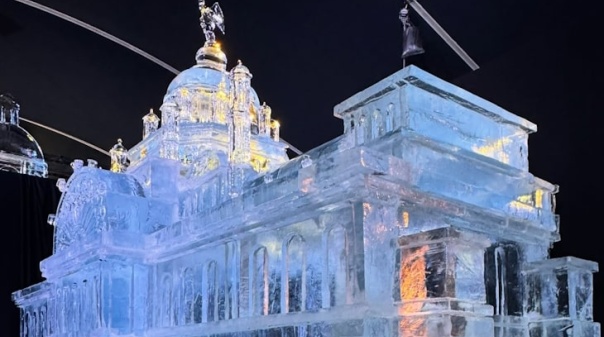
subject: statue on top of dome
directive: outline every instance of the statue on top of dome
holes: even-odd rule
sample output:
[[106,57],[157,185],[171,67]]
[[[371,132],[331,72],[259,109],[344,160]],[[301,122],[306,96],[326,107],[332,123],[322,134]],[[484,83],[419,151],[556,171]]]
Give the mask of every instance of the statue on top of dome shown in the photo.
[[221,8],[218,2],[209,7],[205,5],[205,0],[199,0],[200,20],[200,25],[204,32],[207,44],[213,44],[216,39],[214,31],[217,27],[224,35],[225,33],[224,16]]

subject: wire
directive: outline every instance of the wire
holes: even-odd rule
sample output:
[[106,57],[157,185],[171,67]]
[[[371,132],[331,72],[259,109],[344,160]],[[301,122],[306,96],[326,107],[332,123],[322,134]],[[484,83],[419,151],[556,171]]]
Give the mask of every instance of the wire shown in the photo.
[[98,28],[84,22],[59,11],[29,0],[14,0],[16,1],[45,12],[70,22],[95,33],[134,52],[142,56],[158,65],[175,74],[181,73],[175,68],[137,47],[106,32]]
[[474,71],[480,68],[479,66],[457,43],[438,23],[423,7],[420,3],[415,0],[410,0],[406,2],[426,21],[426,23],[437,33],[466,63]]
[[23,117],[18,118],[23,121],[42,128],[50,131],[65,137],[73,140],[79,143],[89,147],[105,155],[110,156],[109,152],[99,147],[92,144],[81,139],[61,131],[40,123],[31,120]]

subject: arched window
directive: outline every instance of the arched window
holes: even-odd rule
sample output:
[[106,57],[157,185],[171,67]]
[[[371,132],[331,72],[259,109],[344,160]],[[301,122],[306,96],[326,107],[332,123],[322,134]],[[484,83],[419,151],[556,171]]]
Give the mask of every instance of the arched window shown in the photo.
[[385,134],[385,125],[384,120],[383,120],[381,111],[377,108],[373,113],[372,130],[372,138],[374,139],[379,137]]
[[39,334],[41,337],[45,337],[48,335],[47,330],[47,320],[46,305],[44,305],[40,308],[39,321]]
[[30,336],[34,337],[38,337],[38,321],[37,312],[34,310],[32,313],[30,321],[30,327],[29,332],[30,330]]
[[185,324],[190,324],[194,322],[195,299],[194,278],[194,274],[192,268],[186,268],[183,273],[182,282],[183,280],[183,304],[184,320]]
[[485,261],[485,277],[486,295],[487,303],[494,307],[494,315],[498,316],[517,315],[522,314],[522,293],[519,267],[520,265],[518,247],[512,243],[497,243],[486,250]]
[[63,293],[62,288],[57,288],[56,291],[55,314],[56,318],[56,332],[59,333],[63,333],[64,331],[64,297]]
[[195,287],[195,291],[193,309],[193,323],[202,323],[203,319],[203,293],[204,277],[203,272],[199,273],[198,287]]
[[494,251],[494,259],[495,267],[494,265],[495,275],[495,296],[494,315],[507,315],[506,298],[506,255],[503,247],[497,247]]
[[30,316],[29,312],[25,312],[22,319],[22,329],[21,329],[23,337],[29,337],[31,329],[30,328]]
[[348,254],[346,230],[342,226],[337,226],[329,231],[326,244],[327,248],[327,281],[329,292],[329,303],[324,307],[331,307],[348,303],[351,301],[347,283],[348,275],[347,276]]
[[160,289],[158,289],[160,298],[160,303],[159,307],[160,313],[159,322],[161,327],[166,327],[171,325],[172,309],[172,279],[170,275],[164,275],[162,281],[162,285]]
[[217,265],[215,261],[213,261],[208,264],[207,270],[206,285],[207,311],[207,321],[209,322],[217,320],[218,316],[217,297]]
[[294,235],[286,242],[286,252],[284,261],[285,265],[284,271],[285,271],[284,285],[285,297],[284,295],[285,304],[284,308],[285,312],[299,312],[304,310],[306,297],[305,260],[304,241],[302,237],[298,235]]
[[268,253],[266,247],[259,247],[253,254],[251,261],[251,268],[252,273],[251,277],[250,294],[252,315],[256,316],[261,315],[267,315],[269,307],[269,295],[268,272]]

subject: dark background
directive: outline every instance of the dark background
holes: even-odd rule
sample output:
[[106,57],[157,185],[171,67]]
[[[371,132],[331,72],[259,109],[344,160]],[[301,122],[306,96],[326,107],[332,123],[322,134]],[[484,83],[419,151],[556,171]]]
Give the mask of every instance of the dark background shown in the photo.
[[[409,60],[423,69],[489,100],[537,124],[540,131],[530,137],[530,172],[560,186],[557,211],[561,216],[561,241],[554,246],[552,256],[571,255],[604,263],[598,215],[604,185],[598,176],[602,150],[599,102],[604,88],[600,26],[603,16],[596,1],[526,0],[418,0],[482,67],[473,73],[418,16],[412,15],[413,22],[420,28],[427,53]],[[331,115],[334,105],[401,68],[402,34],[398,14],[403,2],[395,0],[324,0],[290,1],[276,0],[234,1],[222,0],[221,4],[226,16],[227,36],[217,35],[232,65],[240,58],[254,74],[253,84],[261,99],[269,104],[282,126],[282,137],[305,152],[341,134],[341,122]],[[143,58],[82,28],[14,1],[0,0],[0,92],[10,92],[21,102],[23,116],[65,131],[108,150],[120,136],[128,148],[141,139],[141,117],[151,108],[158,108],[173,74]],[[179,69],[185,69],[193,65],[195,52],[203,43],[195,0],[45,0],[40,2],[94,25],[135,45]],[[38,128],[23,123],[49,155],[96,159],[107,168],[108,160],[102,154]],[[23,253],[23,242],[12,238],[23,218],[3,219],[2,224],[10,229],[3,237],[4,261],[12,274],[24,267],[12,258]],[[604,284],[602,275],[596,274],[596,321],[604,321]],[[10,179],[3,179],[1,197],[14,201],[19,190],[7,194]],[[3,307],[12,307],[7,294],[21,286],[3,288]],[[3,200],[2,213],[17,206]],[[20,233],[40,246],[52,244],[29,238],[27,233]],[[43,214],[52,213],[40,206]]]

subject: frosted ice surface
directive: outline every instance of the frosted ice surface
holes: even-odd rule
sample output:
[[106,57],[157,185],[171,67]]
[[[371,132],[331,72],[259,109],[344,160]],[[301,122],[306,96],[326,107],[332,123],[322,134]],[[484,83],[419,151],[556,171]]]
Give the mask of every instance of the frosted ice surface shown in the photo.
[[21,337],[106,337],[113,336],[182,337],[322,336],[463,337],[600,337],[599,323],[593,323],[593,272],[598,271],[595,263],[574,258],[549,259],[548,249],[559,237],[554,198],[557,187],[528,173],[528,136],[537,126],[411,65],[337,105],[334,114],[345,122],[343,135],[296,158],[288,159],[269,105],[262,105],[251,85],[252,72],[240,63],[229,72],[220,45],[208,43],[197,53],[197,65],[177,76],[166,94],[160,117],[150,113],[143,120],[143,140],[128,150],[119,142],[112,150],[113,164],[110,171],[75,161],[73,176],[57,185],[63,193],[57,213],[48,219],[55,227],[54,254],[40,263],[45,282],[14,293],[13,298],[21,310]]

